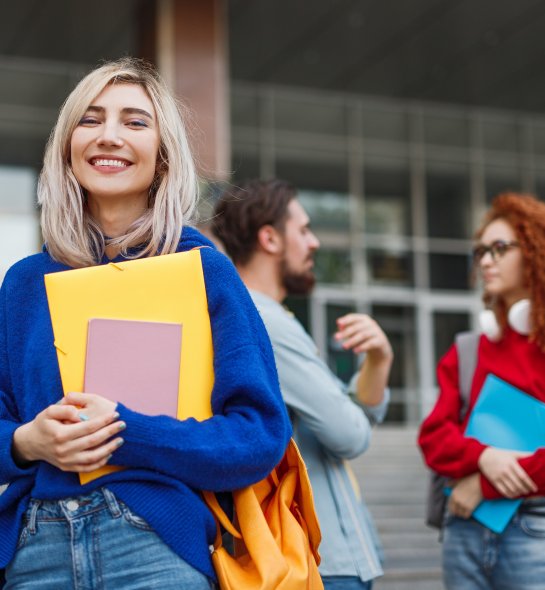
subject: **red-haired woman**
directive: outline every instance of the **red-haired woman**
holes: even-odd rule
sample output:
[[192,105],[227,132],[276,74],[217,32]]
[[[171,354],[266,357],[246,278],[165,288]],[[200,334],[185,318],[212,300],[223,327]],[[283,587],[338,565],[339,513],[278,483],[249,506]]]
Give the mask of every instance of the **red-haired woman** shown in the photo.
[[[427,463],[432,469],[452,479],[453,486],[444,523],[443,568],[445,585],[450,590],[542,590],[545,586],[545,448],[529,454],[486,446],[475,439],[464,436],[466,423],[487,375],[492,374],[545,403],[545,205],[530,195],[504,193],[495,198],[476,236],[474,261],[484,287],[483,299],[487,308],[478,347],[478,358],[470,392],[469,409],[464,420],[460,419],[461,399],[458,381],[458,356],[456,346],[452,347],[438,364],[439,399],[421,427],[419,443]],[[470,517],[482,499],[503,498],[524,498],[515,516],[501,534],[496,534]]]

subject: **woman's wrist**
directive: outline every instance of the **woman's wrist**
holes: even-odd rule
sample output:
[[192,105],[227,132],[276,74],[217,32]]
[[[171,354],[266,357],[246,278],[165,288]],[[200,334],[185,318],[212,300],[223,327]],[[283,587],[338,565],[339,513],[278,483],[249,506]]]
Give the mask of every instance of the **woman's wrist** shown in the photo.
[[31,446],[29,443],[32,424],[31,422],[21,426],[14,431],[12,442],[12,455],[15,462],[18,466],[23,466],[37,459],[32,455]]

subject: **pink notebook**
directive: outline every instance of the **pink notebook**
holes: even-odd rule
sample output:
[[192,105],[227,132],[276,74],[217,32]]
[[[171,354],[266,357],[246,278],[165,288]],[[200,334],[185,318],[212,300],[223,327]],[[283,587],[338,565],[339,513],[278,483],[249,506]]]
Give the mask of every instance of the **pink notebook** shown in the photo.
[[129,408],[148,415],[162,415],[177,416],[182,332],[182,324],[94,318],[89,320],[86,359],[84,391],[101,395],[113,401],[121,402]]

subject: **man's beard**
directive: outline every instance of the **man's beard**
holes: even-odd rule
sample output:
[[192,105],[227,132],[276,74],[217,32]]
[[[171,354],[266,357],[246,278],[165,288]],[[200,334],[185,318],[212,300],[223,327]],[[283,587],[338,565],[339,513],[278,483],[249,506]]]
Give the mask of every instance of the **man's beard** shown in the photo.
[[307,295],[311,293],[316,281],[314,273],[310,270],[299,272],[292,271],[289,267],[285,257],[281,263],[280,271],[282,284],[289,296],[290,295]]

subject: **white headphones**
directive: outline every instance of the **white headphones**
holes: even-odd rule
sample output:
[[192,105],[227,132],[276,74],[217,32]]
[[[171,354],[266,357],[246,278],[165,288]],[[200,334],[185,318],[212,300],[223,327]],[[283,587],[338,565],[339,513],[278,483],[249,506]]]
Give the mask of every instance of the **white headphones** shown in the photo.
[[[510,327],[516,332],[523,335],[528,335],[531,331],[531,320],[530,316],[531,308],[531,301],[528,299],[521,299],[512,305],[508,312],[507,320]],[[498,323],[494,311],[487,309],[480,312],[479,319],[482,333],[490,340],[494,342],[499,341],[502,335],[501,328]]]

